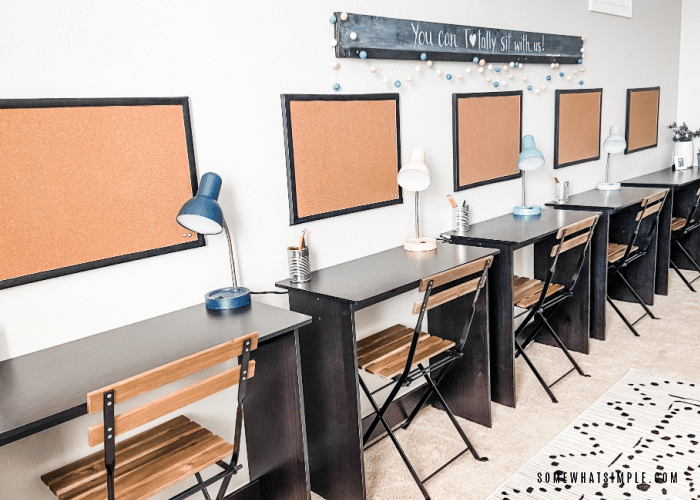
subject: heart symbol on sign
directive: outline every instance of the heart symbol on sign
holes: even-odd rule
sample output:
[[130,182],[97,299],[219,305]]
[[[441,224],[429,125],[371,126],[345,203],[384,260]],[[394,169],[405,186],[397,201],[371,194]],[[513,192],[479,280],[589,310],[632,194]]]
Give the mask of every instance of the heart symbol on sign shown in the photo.
[[477,38],[476,34],[473,34],[469,36],[469,40],[473,48],[474,45],[475,46]]

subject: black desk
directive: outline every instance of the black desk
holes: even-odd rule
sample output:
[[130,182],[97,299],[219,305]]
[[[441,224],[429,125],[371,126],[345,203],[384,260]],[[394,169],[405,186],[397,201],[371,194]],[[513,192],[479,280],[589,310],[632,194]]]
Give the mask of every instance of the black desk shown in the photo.
[[[605,191],[595,189],[571,196],[568,203],[564,204],[549,202],[545,204],[559,210],[569,210],[602,212],[592,242],[592,274],[593,278],[591,304],[591,337],[600,340],[605,340],[606,320],[605,316],[606,300],[606,293],[616,300],[635,301],[629,291],[618,281],[613,282],[611,288],[607,290],[607,252],[608,242],[627,244],[630,236],[628,230],[637,214],[640,203],[642,199],[658,192],[659,188],[636,188],[624,187],[619,190]],[[665,244],[665,252],[661,251],[660,244],[657,256],[657,243],[655,239],[647,256],[636,261],[628,267],[625,276],[634,287],[646,304],[653,305],[655,286],[655,282],[659,277],[659,266],[665,269],[660,278],[667,282],[668,278],[669,256],[668,250],[670,243]],[[670,238],[670,210],[665,206],[661,211],[659,223],[660,227],[668,227],[667,238]]]
[[[312,487],[313,491],[328,499],[358,500],[365,498],[362,429],[356,349],[355,312],[359,310],[416,288],[422,278],[497,253],[494,249],[460,247],[439,243],[437,249],[429,252],[407,252],[400,247],[313,272],[311,282],[298,284],[285,279],[276,285],[289,290],[290,309],[313,316],[313,323],[300,330],[300,349]],[[443,394],[456,414],[488,426],[491,422],[489,382],[488,327],[488,293],[481,293],[462,359],[456,362],[443,380]],[[470,294],[428,311],[428,331],[456,342],[465,324],[464,309],[472,299]],[[390,426],[406,417],[405,408],[412,409],[410,402],[418,400],[424,391],[415,389],[391,409],[387,416]]]
[[[660,171],[627,180],[622,182],[622,186],[668,188],[669,192],[659,223],[659,255],[656,278],[656,293],[664,295],[668,294],[669,257],[671,256],[680,269],[695,270],[686,257],[675,248],[670,248],[670,224],[672,217],[679,217],[686,218],[695,200],[697,190],[700,185],[700,168],[675,171],[671,167]],[[700,257],[700,231],[694,231],[687,236],[686,240],[683,244],[690,254],[697,262]],[[668,239],[669,248],[665,248],[665,243]]]
[[[517,220],[510,214],[471,225],[469,232],[459,233],[452,231],[442,234],[456,244],[495,247],[501,251],[492,266],[490,276],[490,343],[492,400],[508,406],[515,407],[514,325],[513,302],[514,251],[531,244],[535,244],[535,278],[544,280],[546,272],[546,259],[555,243],[555,236],[560,228],[588,218],[592,214],[585,212],[563,212],[544,209],[540,218],[532,220]],[[589,316],[589,264],[590,258],[586,258],[583,269],[571,300],[566,301],[559,309],[557,316],[552,318],[552,325],[568,349],[588,354]]]
[[0,362],[0,445],[4,445],[48,428],[87,414],[86,396],[88,392],[254,331],[259,331],[259,347],[250,357],[258,362],[255,375],[248,383],[245,407],[245,425],[250,479],[259,481],[262,498],[289,499],[310,499],[304,432],[304,414],[301,399],[297,344],[298,328],[310,324],[310,319],[300,314],[255,302],[248,311],[235,315],[229,312],[209,312],[202,304],[40,351]]

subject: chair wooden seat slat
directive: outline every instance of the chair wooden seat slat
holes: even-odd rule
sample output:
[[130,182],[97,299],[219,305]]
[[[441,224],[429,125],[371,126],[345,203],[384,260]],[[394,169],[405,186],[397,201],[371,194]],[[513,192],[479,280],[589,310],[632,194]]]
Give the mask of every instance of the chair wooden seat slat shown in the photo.
[[677,231],[681,229],[685,226],[687,220],[686,218],[678,217],[673,217],[671,223],[671,231]]
[[[237,464],[241,436],[242,412],[246,381],[255,374],[255,362],[249,359],[250,351],[257,347],[258,334],[255,332],[121,381],[87,395],[89,413],[104,412],[104,423],[91,426],[88,433],[90,447],[105,442],[105,450],[91,455],[43,475],[41,479],[60,500],[145,500],[196,474],[199,489],[187,489],[186,496],[197,493],[205,488],[198,473],[218,462],[225,470],[211,481],[223,479],[217,498],[222,497],[229,479],[240,468]],[[239,389],[234,445],[184,416],[179,416],[115,444],[115,437],[196,401],[237,384]],[[238,366],[190,385],[116,416],[114,414],[114,402],[124,401],[235,357],[242,359]],[[231,464],[221,464],[226,457],[231,457]]]
[[[613,263],[619,260],[624,257],[628,245],[615,243],[608,243],[608,263]],[[637,251],[639,247],[633,246],[631,252],[631,253]]]
[[[486,457],[479,457],[439,391],[438,387],[450,364],[462,355],[480,292],[486,282],[488,269],[494,257],[486,257],[473,262],[461,265],[421,280],[417,291],[424,293],[422,301],[414,303],[412,313],[419,315],[415,329],[398,324],[360,340],[356,343],[358,368],[370,374],[393,380],[373,393],[369,389],[360,375],[359,384],[375,410],[375,417],[363,435],[363,445],[367,444],[379,422],[391,438],[424,497],[429,500],[429,495],[423,483],[428,480],[421,480],[402,449],[384,418],[384,414],[395,400],[401,387],[406,387],[416,380],[425,378],[428,388],[403,424],[404,429],[408,427],[420,409],[430,402],[432,395],[437,396],[467,447],[459,456],[466,451],[470,451],[476,460],[486,461]],[[457,343],[447,339],[421,331],[425,313],[429,310],[455,300],[460,300],[458,307],[463,310],[467,320]],[[376,392],[394,385],[380,409],[373,396]],[[445,357],[431,365],[430,360],[441,354]],[[470,306],[464,301],[467,295],[473,293]],[[450,460],[436,471],[431,477],[449,464]],[[433,292],[438,286],[440,291]]]
[[[528,308],[537,302],[540,298],[544,286],[544,282],[531,278],[524,278],[516,276],[514,278],[514,303],[517,307],[524,308]],[[551,282],[544,297],[547,298],[561,290],[565,287]],[[521,284],[515,285],[516,280]]]

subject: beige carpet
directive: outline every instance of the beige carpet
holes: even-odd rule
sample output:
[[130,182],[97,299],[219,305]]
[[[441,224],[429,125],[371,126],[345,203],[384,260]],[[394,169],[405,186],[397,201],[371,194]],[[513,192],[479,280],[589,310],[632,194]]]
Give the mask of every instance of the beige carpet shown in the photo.
[[[490,458],[486,463],[475,462],[468,453],[426,484],[433,500],[484,500],[536,453],[632,368],[692,382],[700,382],[700,293],[691,293],[672,271],[669,296],[656,296],[653,312],[662,319],[656,321],[646,318],[636,325],[641,337],[634,337],[611,308],[607,308],[607,341],[590,341],[590,355],[573,354],[590,378],[579,377],[575,372],[553,387],[559,403],[553,405],[522,359],[516,361],[517,389],[517,409],[492,403],[493,425],[491,429],[466,421],[462,422],[467,434],[479,453]],[[409,430],[397,432],[397,436],[421,477],[425,477],[440,464],[461,450],[462,444],[444,413],[431,407],[421,411]],[[368,500],[421,500],[422,496],[390,441],[386,439],[365,452],[366,479]],[[551,382],[568,369],[568,361],[558,349],[537,344],[527,350],[545,378]],[[637,318],[639,306],[618,303],[629,318]],[[321,500],[320,496],[312,494],[313,500]]]

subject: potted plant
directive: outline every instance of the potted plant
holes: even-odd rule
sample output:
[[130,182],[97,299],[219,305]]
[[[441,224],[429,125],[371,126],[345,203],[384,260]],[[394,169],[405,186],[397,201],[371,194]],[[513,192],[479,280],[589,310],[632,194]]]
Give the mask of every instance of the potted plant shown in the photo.
[[684,121],[680,126],[674,121],[669,127],[672,131],[673,135],[672,139],[675,144],[674,152],[674,156],[682,156],[685,160],[685,165],[697,166],[697,158],[693,144],[693,137],[700,137],[700,130],[693,132],[689,128]]

